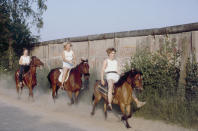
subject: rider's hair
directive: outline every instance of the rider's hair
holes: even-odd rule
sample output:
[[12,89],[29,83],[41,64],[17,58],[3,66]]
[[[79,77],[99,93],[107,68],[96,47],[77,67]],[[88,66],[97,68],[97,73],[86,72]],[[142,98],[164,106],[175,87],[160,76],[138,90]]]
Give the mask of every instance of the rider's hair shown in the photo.
[[23,53],[27,50],[28,52],[28,49],[27,48],[23,48]]
[[64,49],[66,49],[67,45],[70,45],[72,48],[72,46],[71,42],[67,41],[69,42],[65,42],[64,45]]
[[106,51],[108,55],[112,52],[114,52],[112,51],[116,52],[116,49],[114,48],[108,48]]

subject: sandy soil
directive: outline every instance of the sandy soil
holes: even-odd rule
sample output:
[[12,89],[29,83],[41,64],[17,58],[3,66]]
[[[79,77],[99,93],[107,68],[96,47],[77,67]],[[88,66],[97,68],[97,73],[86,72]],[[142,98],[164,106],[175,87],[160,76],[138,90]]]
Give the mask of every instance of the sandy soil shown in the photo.
[[[79,103],[71,106],[67,104],[69,101],[66,93],[60,90],[60,95],[55,104],[51,97],[51,92],[47,90],[44,94],[43,91],[34,90],[34,101],[28,100],[28,91],[26,88],[23,92],[21,99],[17,99],[17,96],[13,80],[11,78],[8,80],[4,80],[0,79],[0,123],[4,118],[9,117],[6,122],[9,127],[15,126],[18,124],[10,119],[12,113],[14,117],[18,119],[18,116],[24,115],[19,118],[22,123],[24,120],[24,129],[34,130],[34,126],[28,126],[28,120],[30,123],[34,122],[38,124],[43,128],[40,129],[49,130],[57,130],[57,131],[65,129],[66,130],[74,130],[107,131],[111,130],[118,131],[120,130],[141,131],[189,131],[193,129],[188,129],[181,127],[177,125],[167,124],[161,121],[157,121],[147,120],[140,118],[134,117],[129,120],[129,124],[133,127],[127,130],[124,125],[120,120],[120,114],[118,115],[113,112],[109,112],[107,120],[104,119],[103,111],[102,111],[101,107],[97,108],[95,116],[91,116],[90,114],[92,106],[90,105],[91,101],[85,101],[80,99]],[[0,124],[0,130],[4,129],[2,124]],[[15,127],[8,129],[15,129]],[[35,117],[37,118],[35,121]],[[37,128],[38,130],[41,128]]]

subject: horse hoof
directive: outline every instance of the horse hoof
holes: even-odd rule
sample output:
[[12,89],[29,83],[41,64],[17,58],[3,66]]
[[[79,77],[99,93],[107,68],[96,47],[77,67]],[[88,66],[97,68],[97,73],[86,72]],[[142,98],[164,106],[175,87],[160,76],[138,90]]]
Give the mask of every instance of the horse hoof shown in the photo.
[[67,104],[70,105],[70,106],[74,104],[74,102],[71,102]]
[[95,113],[93,112],[91,112],[92,117]]
[[127,123],[126,128],[130,128],[132,127],[128,124]]
[[107,112],[105,112],[105,120],[107,120]]

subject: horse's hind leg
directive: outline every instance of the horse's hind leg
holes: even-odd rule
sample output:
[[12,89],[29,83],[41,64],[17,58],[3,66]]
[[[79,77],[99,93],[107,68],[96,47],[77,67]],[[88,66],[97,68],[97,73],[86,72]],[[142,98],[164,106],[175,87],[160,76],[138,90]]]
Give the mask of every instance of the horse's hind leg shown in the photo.
[[20,96],[21,92],[20,94],[20,88],[17,84],[16,86],[16,90],[18,95],[18,99],[20,99],[21,94]]
[[92,115],[96,114],[95,113],[95,108],[97,104],[100,100],[101,99],[101,95],[99,94],[97,95],[93,94],[93,106],[91,114]]
[[107,103],[105,101],[104,106],[105,119],[107,119]]
[[54,83],[52,86],[52,97],[54,101],[55,104],[56,92],[56,85]]
[[78,99],[79,91],[76,91],[75,94],[75,103],[77,104],[78,103]]
[[71,91],[67,91],[67,93],[71,101],[72,102],[68,104],[70,105],[74,104],[73,95],[72,97],[72,92]]
[[57,86],[56,87],[56,93],[55,97],[57,100],[58,96],[58,89],[61,87]]

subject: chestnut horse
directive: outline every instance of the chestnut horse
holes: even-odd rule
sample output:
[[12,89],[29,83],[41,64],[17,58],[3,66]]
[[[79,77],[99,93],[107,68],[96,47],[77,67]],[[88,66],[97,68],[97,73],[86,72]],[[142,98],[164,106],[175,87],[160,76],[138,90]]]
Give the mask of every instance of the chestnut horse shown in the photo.
[[[132,116],[131,111],[131,105],[133,98],[132,99],[132,94],[133,88],[143,89],[142,84],[142,73],[136,70],[132,69],[124,74],[125,75],[121,76],[118,82],[114,84],[114,95],[112,103],[114,104],[118,104],[119,105],[123,115],[121,119],[123,121],[124,121],[127,128],[130,128],[130,126],[128,122],[128,118],[129,118]],[[108,102],[107,95],[104,94],[99,91],[100,81],[96,81],[94,88],[93,101],[93,108],[91,114],[92,115],[94,115],[95,111],[96,104],[103,98],[104,100],[104,106],[105,120],[107,117],[107,108]]]
[[31,59],[29,70],[25,73],[23,75],[23,79],[21,88],[19,85],[19,68],[15,73],[16,89],[18,94],[18,98],[20,98],[20,95],[21,97],[23,87],[26,86],[29,88],[29,97],[31,96],[33,99],[33,90],[36,85],[37,85],[36,74],[36,68],[40,66],[41,66],[45,65],[35,56],[32,56]]
[[[77,102],[77,98],[79,94],[80,90],[82,86],[82,75],[84,75],[85,80],[88,80],[89,78],[89,69],[88,60],[81,60],[81,63],[79,64],[75,67],[71,69],[69,76],[66,82],[64,82],[64,90],[67,91],[68,94],[71,100],[71,104],[74,104],[74,102],[72,94],[74,93],[75,95],[75,102]],[[61,83],[58,79],[61,73],[60,70],[61,69],[63,68],[55,68],[50,71],[47,77],[50,83],[50,87],[52,88],[52,96],[55,103],[55,98],[59,97],[58,96],[58,89],[60,88],[61,84]]]

